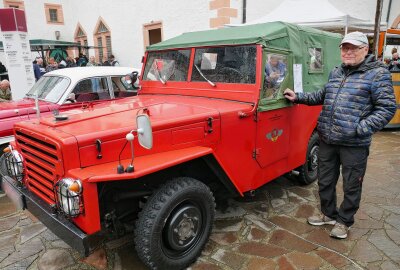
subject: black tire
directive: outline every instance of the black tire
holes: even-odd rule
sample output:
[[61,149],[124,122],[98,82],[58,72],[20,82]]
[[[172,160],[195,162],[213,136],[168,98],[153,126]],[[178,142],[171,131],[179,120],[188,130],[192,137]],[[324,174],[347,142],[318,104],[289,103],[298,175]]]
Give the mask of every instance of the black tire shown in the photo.
[[201,182],[191,178],[185,177],[181,177],[170,181],[163,185],[155,192],[151,195],[139,215],[136,223],[135,234],[135,246],[138,256],[146,265],[152,269],[166,270],[171,269],[175,270],[185,268],[194,262],[200,254],[210,235],[214,220],[215,212],[215,203],[213,195],[209,188]]
[[303,165],[296,169],[299,171],[299,175],[296,177],[298,182],[303,185],[307,185],[312,183],[317,180],[318,176],[318,164],[319,142],[319,137],[317,133],[315,132],[314,131],[309,140],[308,145],[306,157],[306,161]]

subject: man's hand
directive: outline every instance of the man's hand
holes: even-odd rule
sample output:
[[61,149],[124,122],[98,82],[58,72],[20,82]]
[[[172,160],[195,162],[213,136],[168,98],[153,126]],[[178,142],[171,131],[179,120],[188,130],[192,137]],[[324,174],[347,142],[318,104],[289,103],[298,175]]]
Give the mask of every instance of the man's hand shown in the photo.
[[285,98],[292,102],[294,102],[296,98],[296,95],[294,91],[288,88],[284,90],[284,94],[283,92]]
[[272,72],[270,76],[270,78],[275,80],[279,78],[280,74],[276,72]]

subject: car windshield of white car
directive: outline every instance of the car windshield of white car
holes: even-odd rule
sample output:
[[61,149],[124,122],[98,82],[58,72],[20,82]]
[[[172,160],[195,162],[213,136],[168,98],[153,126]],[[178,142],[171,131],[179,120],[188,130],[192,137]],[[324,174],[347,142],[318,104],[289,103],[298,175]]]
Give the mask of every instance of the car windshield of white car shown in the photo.
[[35,98],[37,94],[39,99],[54,103],[58,102],[65,92],[70,83],[70,79],[65,77],[51,76],[43,76],[31,89],[25,96],[29,98]]

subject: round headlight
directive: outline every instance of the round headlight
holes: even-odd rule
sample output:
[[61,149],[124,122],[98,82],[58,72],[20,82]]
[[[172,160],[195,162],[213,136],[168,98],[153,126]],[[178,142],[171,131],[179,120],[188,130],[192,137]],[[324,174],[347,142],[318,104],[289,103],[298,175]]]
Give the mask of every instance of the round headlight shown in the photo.
[[80,180],[69,178],[64,178],[57,182],[56,186],[57,198],[57,202],[59,207],[64,214],[70,217],[75,217],[82,213],[81,198],[80,194],[82,191],[82,186]]
[[21,154],[16,150],[11,150],[11,151],[4,154],[5,163],[6,171],[7,175],[16,180],[20,182],[21,182],[24,176],[23,158]]

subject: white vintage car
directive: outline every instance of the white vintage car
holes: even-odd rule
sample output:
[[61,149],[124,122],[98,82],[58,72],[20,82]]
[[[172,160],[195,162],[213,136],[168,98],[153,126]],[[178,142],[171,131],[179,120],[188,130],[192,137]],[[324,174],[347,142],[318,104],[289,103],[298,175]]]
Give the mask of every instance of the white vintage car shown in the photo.
[[[73,109],[93,103],[100,103],[112,99],[133,96],[137,95],[137,81],[132,82],[132,78],[136,80],[139,69],[127,67],[77,67],[73,68],[66,68],[57,70],[47,73],[41,77],[23,99],[15,101],[5,102],[0,102],[0,155],[9,142],[13,140],[12,129],[15,122],[36,118],[35,101],[36,93],[38,96],[40,112],[43,115],[49,114],[55,111],[59,112]],[[127,74],[132,74],[137,76],[126,77]]]

